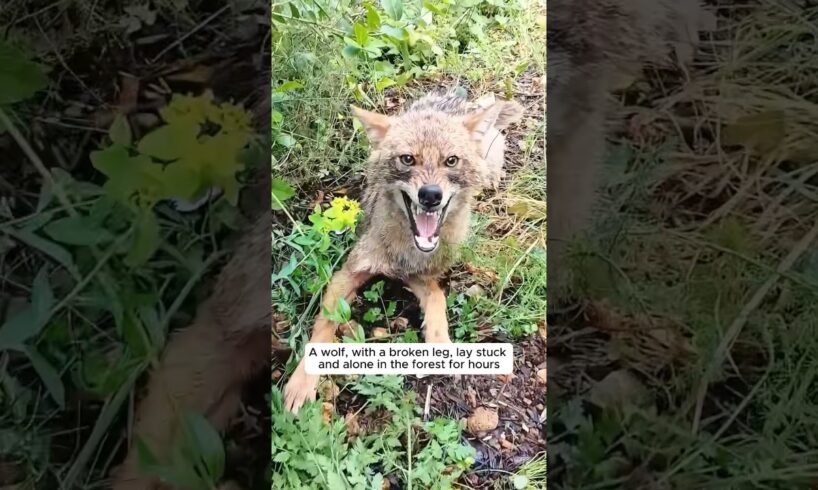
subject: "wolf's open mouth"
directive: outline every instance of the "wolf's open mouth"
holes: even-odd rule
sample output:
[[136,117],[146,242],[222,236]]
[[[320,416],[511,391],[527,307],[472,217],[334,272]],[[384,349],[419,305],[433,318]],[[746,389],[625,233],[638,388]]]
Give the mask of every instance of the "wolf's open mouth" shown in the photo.
[[435,211],[426,211],[412,201],[406,193],[402,191],[401,192],[414,236],[414,241],[417,248],[424,252],[432,252],[437,248],[440,230],[449,202],[444,207]]

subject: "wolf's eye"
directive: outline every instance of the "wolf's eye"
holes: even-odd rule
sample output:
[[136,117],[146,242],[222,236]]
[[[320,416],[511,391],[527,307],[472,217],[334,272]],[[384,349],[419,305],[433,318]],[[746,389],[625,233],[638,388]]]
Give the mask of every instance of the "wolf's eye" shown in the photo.
[[414,164],[415,160],[413,156],[408,154],[403,154],[405,155],[400,155],[399,160],[400,158],[401,163],[406,164],[404,165],[410,166]]
[[458,163],[459,159],[457,156],[449,156],[445,161],[446,166],[451,167],[453,167]]

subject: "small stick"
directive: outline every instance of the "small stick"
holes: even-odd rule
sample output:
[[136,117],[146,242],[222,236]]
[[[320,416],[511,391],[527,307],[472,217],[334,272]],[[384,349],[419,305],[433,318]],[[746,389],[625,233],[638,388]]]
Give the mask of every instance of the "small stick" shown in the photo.
[[205,19],[190,31],[160,51],[151,61],[151,63],[155,63],[166,53],[179,45],[192,35],[219,16],[229,8],[231,7],[229,3]]
[[425,399],[424,414],[424,419],[427,419],[429,414],[430,406],[431,387],[432,388],[431,382],[428,386],[427,384],[427,390]]

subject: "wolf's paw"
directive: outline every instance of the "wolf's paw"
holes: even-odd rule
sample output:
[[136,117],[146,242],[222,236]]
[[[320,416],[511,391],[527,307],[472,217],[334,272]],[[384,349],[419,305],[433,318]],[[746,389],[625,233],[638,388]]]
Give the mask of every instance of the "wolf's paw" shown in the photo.
[[317,375],[306,374],[303,360],[298,366],[290,379],[284,389],[284,408],[296,414],[306,401],[314,401],[316,397],[316,390],[318,379]]

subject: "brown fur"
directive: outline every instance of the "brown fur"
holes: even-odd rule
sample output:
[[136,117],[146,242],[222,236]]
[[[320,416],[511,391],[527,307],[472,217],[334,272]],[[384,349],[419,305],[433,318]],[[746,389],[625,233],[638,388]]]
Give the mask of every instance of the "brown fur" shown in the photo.
[[[265,213],[251,228],[218,278],[212,296],[201,305],[192,324],[171,337],[160,363],[151,375],[144,398],[137,408],[134,435],[142,439],[160,461],[166,460],[178,434],[178,417],[188,410],[204,413],[215,428],[223,431],[238,410],[244,381],[258,373],[267,364],[270,354],[270,312],[269,293],[265,285],[269,284],[269,268],[259,266],[270,262],[270,215]],[[131,444],[131,449],[114,479],[112,488],[116,490],[151,490],[165,488],[159,482],[140,473],[135,447]]]
[[549,303],[559,297],[568,283],[565,246],[589,226],[593,208],[598,178],[597,168],[604,151],[608,96],[621,74],[636,75],[645,63],[661,64],[671,62],[671,46],[675,46],[682,62],[687,61],[697,40],[696,31],[706,17],[697,0],[557,0],[549,3],[548,36],[548,144],[547,151],[548,173],[548,239]]
[[[364,126],[373,146],[366,173],[367,183],[362,202],[364,218],[360,225],[361,235],[341,270],[333,277],[324,295],[323,306],[331,310],[335,308],[339,297],[351,299],[362,284],[376,274],[402,279],[419,299],[424,313],[424,334],[427,342],[450,342],[446,314],[445,295],[436,281],[453,263],[456,250],[467,236],[474,194],[486,186],[496,186],[502,174],[504,139],[499,131],[520,118],[522,110],[516,102],[499,101],[486,108],[479,108],[452,94],[424,96],[399,116],[390,117],[352,108]],[[439,230],[439,246],[432,252],[422,252],[414,244],[410,225],[400,192],[415,195],[424,184],[436,184],[442,188],[448,212]],[[314,400],[317,377],[306,374],[303,358],[285,388],[285,407],[296,412],[306,400]],[[334,338],[337,324],[318,314],[310,342],[331,342]],[[416,164],[406,166],[400,161],[400,155],[413,155]],[[443,163],[451,155],[459,157],[457,165],[450,168]]]

